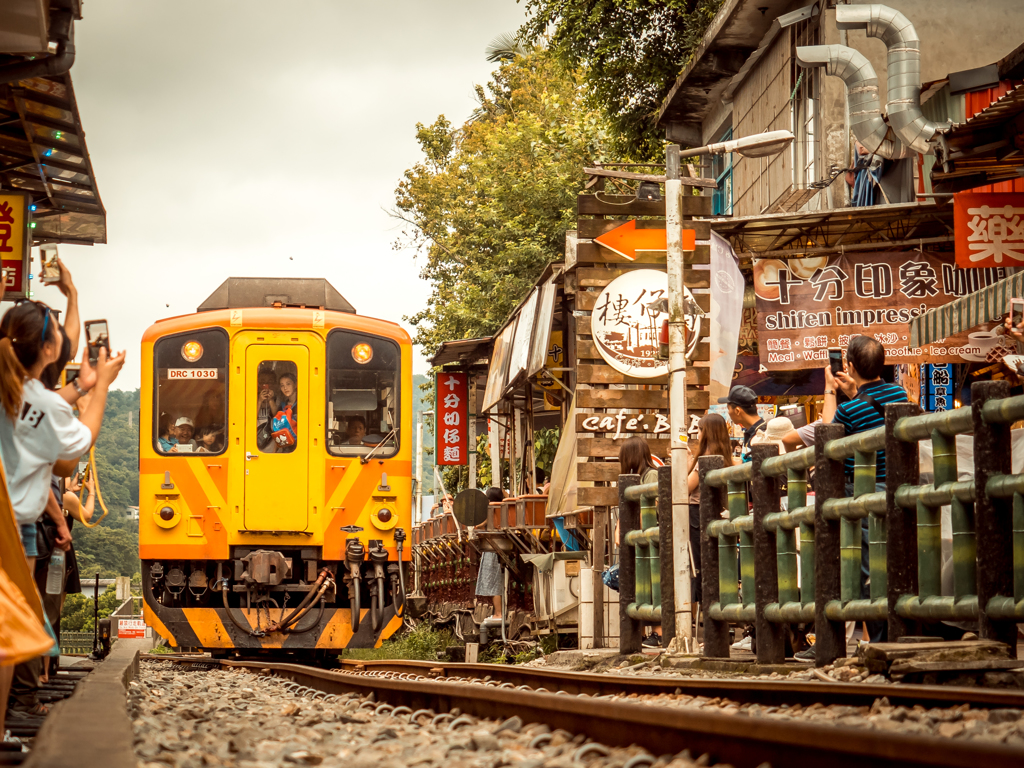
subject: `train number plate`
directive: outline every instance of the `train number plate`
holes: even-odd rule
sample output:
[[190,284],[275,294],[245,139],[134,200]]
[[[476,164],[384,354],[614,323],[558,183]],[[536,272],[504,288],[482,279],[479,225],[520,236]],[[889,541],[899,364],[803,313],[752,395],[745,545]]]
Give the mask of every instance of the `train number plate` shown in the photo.
[[193,369],[168,369],[168,378],[172,380],[179,379],[218,379],[218,369],[201,369],[195,368]]

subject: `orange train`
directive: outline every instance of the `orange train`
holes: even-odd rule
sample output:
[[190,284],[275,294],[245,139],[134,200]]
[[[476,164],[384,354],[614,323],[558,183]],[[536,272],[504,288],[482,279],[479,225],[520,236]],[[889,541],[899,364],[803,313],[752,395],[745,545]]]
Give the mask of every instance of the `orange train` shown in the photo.
[[325,279],[229,278],[192,314],[159,321],[143,335],[140,458],[140,537],[145,618],[172,646],[211,650],[215,655],[263,650],[336,653],[347,647],[374,647],[402,626],[410,552],[405,533],[411,529],[412,347],[408,334],[394,323],[362,317]]

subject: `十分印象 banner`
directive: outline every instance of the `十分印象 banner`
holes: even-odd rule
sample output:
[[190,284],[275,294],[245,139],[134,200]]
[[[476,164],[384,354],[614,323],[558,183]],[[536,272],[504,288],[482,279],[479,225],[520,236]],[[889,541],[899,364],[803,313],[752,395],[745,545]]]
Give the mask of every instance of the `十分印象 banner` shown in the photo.
[[[1006,268],[957,269],[952,254],[913,251],[830,255],[787,260],[769,259],[754,260],[754,270],[760,362],[767,371],[825,367],[829,348],[845,348],[853,335],[870,335],[886,346],[886,363],[984,361],[1002,341],[1001,334],[990,334],[986,328],[914,348],[910,346],[909,322],[918,315],[1000,280],[1008,275]],[[1006,309],[995,308],[993,321]]]

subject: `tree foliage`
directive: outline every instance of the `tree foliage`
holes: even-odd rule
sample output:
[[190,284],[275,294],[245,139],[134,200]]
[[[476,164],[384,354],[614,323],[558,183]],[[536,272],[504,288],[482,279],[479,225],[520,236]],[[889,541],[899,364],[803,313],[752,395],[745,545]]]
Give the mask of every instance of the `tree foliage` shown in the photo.
[[[139,455],[138,457],[140,391],[111,391],[108,396],[103,424],[95,451],[96,463],[101,492],[109,513],[100,525],[91,529],[76,523],[73,529],[74,543],[82,579],[93,578],[98,571],[102,578],[134,575],[140,571],[138,552],[138,523],[128,516],[128,506],[138,506]],[[98,520],[102,512],[97,502],[93,519]]]
[[426,308],[406,319],[416,326],[416,341],[431,355],[443,341],[491,335],[519,303],[545,266],[563,254],[565,232],[575,226],[576,196],[584,184],[583,166],[606,158],[608,139],[606,122],[590,103],[580,74],[561,65],[549,52],[539,48],[503,61],[486,87],[477,87],[480,109],[461,127],[456,127],[443,115],[430,125],[417,124],[417,139],[425,157],[406,172],[397,189],[393,215],[405,223],[395,248],[411,247],[427,257],[420,274],[433,285]]
[[92,631],[95,625],[94,618],[94,610],[96,610],[100,619],[107,617],[121,605],[114,588],[108,588],[100,595],[98,608],[94,608],[93,600],[80,593],[67,595],[61,612],[60,627],[62,631]]
[[553,54],[567,66],[584,70],[586,83],[612,123],[624,150],[656,160],[662,160],[661,141],[653,120],[669,90],[696,49],[723,0],[523,0],[530,17],[520,30],[520,38],[528,43],[546,39]]

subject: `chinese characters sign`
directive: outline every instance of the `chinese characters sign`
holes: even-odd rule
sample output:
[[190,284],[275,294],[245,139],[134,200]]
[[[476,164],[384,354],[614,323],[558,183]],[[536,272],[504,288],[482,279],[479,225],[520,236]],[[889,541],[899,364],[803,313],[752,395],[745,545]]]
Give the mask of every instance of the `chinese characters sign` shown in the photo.
[[787,370],[824,367],[830,347],[846,348],[852,335],[870,335],[886,347],[886,360],[888,364],[956,361],[985,359],[986,345],[966,336],[948,339],[918,348],[909,347],[909,322],[922,313],[1007,276],[1006,268],[963,270],[954,266],[952,256],[911,250],[907,252],[831,256],[826,259],[784,261],[772,259],[755,260],[754,269],[760,360],[765,370]]
[[954,194],[954,223],[956,264],[961,267],[1003,267],[1024,265],[1024,193],[976,193],[966,192]]
[[931,364],[922,366],[921,375],[921,403],[925,410],[932,412],[951,410],[955,407],[954,402],[954,388],[952,364]]
[[[626,375],[641,378],[653,378],[668,374],[668,361],[659,359],[659,334],[662,318],[667,317],[667,274],[661,271],[644,269],[625,273],[608,284],[599,295],[592,314],[592,331],[595,344],[601,357],[615,370]],[[700,317],[687,314],[688,356],[698,340]]]
[[437,420],[435,429],[436,439],[436,464],[441,466],[464,465],[468,464],[468,438],[467,373],[437,373],[435,390]]
[[11,300],[24,297],[28,286],[29,254],[31,243],[29,232],[29,197],[23,193],[2,192],[0,196],[0,257],[3,267],[6,271],[5,300]]

